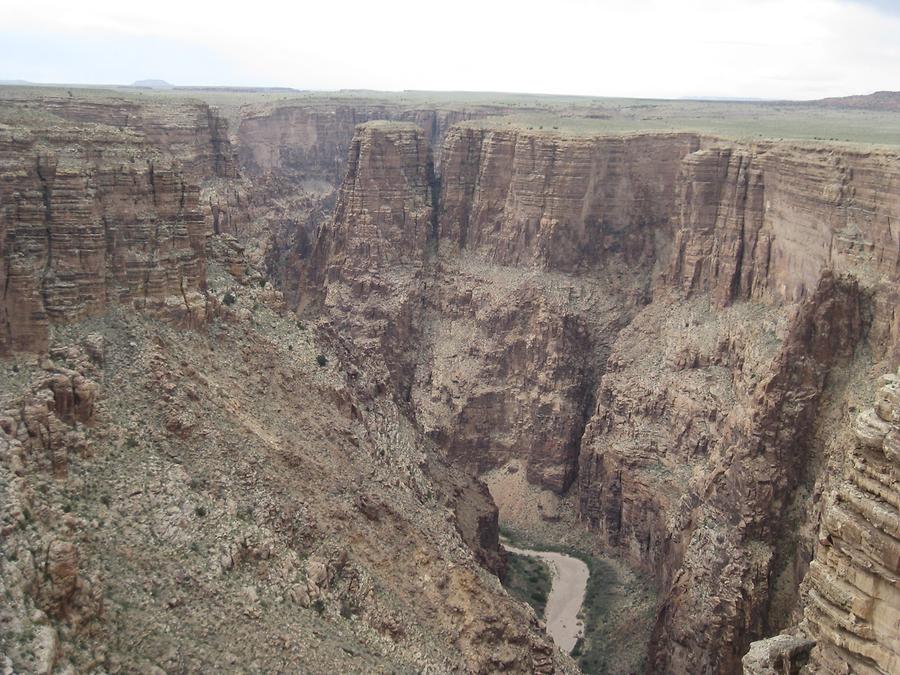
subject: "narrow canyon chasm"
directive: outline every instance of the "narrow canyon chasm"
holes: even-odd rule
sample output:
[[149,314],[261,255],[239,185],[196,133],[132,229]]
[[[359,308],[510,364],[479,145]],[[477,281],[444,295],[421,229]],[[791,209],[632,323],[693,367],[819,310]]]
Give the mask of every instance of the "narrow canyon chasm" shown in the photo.
[[[6,99],[0,134],[0,353],[5,354],[0,430],[5,624],[29,635],[13,673],[68,671],[175,672],[231,667],[238,642],[253,643],[255,669],[292,671],[290,657],[357,672],[452,672],[576,672],[575,662],[554,649],[532,613],[502,592],[497,508],[479,477],[519,467],[527,487],[578,524],[586,545],[651,581],[657,600],[637,664],[647,673],[897,673],[900,664],[900,154],[883,149],[778,140],[732,141],[692,132],[578,133],[502,123],[503,106],[420,107],[359,102],[264,102],[238,105],[45,95]],[[214,626],[197,619],[210,592],[237,598]],[[172,613],[187,612],[185,639],[173,647],[155,637]],[[77,495],[108,495],[90,516],[64,510]],[[296,635],[339,634],[316,651]],[[208,538],[199,554],[189,537],[205,520]],[[116,572],[151,589],[138,599]],[[289,656],[272,661],[273,641]]]

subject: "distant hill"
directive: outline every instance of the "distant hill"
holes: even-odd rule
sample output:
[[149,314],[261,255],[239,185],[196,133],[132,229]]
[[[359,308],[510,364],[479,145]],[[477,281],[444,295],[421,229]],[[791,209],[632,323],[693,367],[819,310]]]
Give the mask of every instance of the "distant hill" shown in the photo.
[[19,86],[24,85],[29,85],[33,83],[25,80],[17,79],[12,80],[0,80],[0,85],[15,85]]
[[826,98],[816,102],[821,105],[833,108],[842,108],[874,110],[896,112],[900,112],[900,91],[880,91],[866,95],[858,95],[843,97]]
[[161,89],[175,89],[174,85],[160,79],[146,79],[144,80],[139,80],[134,82],[131,86],[140,88]]

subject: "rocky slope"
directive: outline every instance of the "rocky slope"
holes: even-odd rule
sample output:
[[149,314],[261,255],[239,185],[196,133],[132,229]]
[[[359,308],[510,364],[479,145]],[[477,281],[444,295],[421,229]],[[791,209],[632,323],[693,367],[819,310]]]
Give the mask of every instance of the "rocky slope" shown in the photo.
[[18,672],[83,672],[98,668],[111,672],[205,670],[384,671],[545,672],[570,669],[524,606],[508,598],[487,566],[498,567],[496,513],[483,486],[448,466],[384,392],[382,370],[326,325],[302,328],[284,311],[280,294],[253,278],[242,285],[220,264],[234,256],[215,240],[209,278],[210,292],[235,299],[219,305],[204,330],[181,330],[135,312],[112,309],[102,316],[52,329],[49,357],[19,357],[4,363],[0,450],[3,603],[0,638],[5,667]]

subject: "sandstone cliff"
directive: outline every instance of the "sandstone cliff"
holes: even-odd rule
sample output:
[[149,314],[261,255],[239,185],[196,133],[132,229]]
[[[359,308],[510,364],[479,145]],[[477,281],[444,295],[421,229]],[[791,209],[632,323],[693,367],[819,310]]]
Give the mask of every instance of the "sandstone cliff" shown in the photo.
[[431,151],[421,129],[413,125],[391,122],[372,122],[358,126],[350,148],[347,174],[340,190],[333,220],[321,227],[311,261],[312,277],[322,280],[324,296],[321,302],[339,330],[348,332],[364,349],[386,355],[398,400],[407,399],[414,363],[413,356],[421,331],[422,294],[426,285],[423,267],[434,244],[435,230],[434,196],[435,182]]
[[443,154],[440,232],[442,243],[476,252],[497,265],[535,265],[548,270],[571,271],[608,265],[611,257],[631,266],[653,258],[654,233],[668,224],[681,159],[700,145],[697,136],[686,134],[580,138],[512,130],[495,130],[482,124],[456,126],[447,136]]
[[422,129],[431,147],[440,148],[445,134],[451,125],[464,120],[502,114],[509,110],[501,106],[424,107],[355,102],[316,103],[312,101],[307,104],[292,102],[274,105],[262,110],[249,110],[241,114],[236,141],[239,161],[243,171],[251,175],[289,175],[309,179],[322,179],[336,185],[340,184],[346,172],[345,164],[356,126],[369,121],[384,120],[412,123]]
[[[454,458],[483,471],[523,458],[530,481],[563,492],[573,484],[581,515],[608,547],[653,575],[663,595],[648,661],[657,672],[736,672],[752,640],[785,627],[813,546],[809,533],[822,507],[816,498],[832,481],[824,467],[840,465],[844,458],[815,451],[811,439],[826,432],[824,413],[853,392],[841,389],[843,373],[897,357],[897,236],[890,226],[899,216],[893,187],[900,164],[890,153],[767,144],[729,144],[688,134],[585,138],[464,123],[449,130],[443,146],[435,250],[424,250],[411,235],[393,263],[376,254],[383,230],[369,226],[368,246],[354,242],[355,258],[370,262],[353,268],[332,255],[343,283],[357,287],[365,311],[354,314],[349,299],[331,316],[354,316],[356,334],[380,339],[382,355],[403,373],[403,389],[421,426]],[[409,194],[409,182],[382,171],[357,207],[344,194],[357,190],[354,149],[339,211],[318,245],[340,249],[338,232],[370,221],[372,212],[396,213],[395,194]],[[391,138],[392,155],[411,157],[407,142]],[[413,260],[417,282],[404,271]]]
[[900,667],[900,584],[900,453],[900,375],[890,374],[883,377],[872,407],[866,407],[854,420],[855,442],[848,447],[842,481],[824,507],[815,555],[803,584],[804,612],[801,627],[816,642],[811,664],[813,672],[834,673],[851,672],[880,674],[896,672]]
[[0,211],[0,275],[5,281],[0,317],[0,350],[46,350],[48,321],[69,321],[105,310],[113,302],[179,299],[186,314],[202,311],[203,303],[196,297],[205,285],[204,230],[203,217],[198,207],[198,191],[177,168],[156,164],[153,159],[99,159],[83,148],[75,154],[63,151],[61,145],[77,139],[77,134],[53,138],[55,148],[43,145],[47,139],[3,138],[0,143],[16,146],[3,169]]
[[32,111],[33,100],[14,92],[2,101],[0,135],[3,156],[0,177],[0,276],[5,280],[0,315],[0,351],[46,349],[48,323],[69,321],[100,313],[117,301],[160,306],[183,321],[196,322],[205,311],[205,239],[213,220],[218,224],[219,209],[209,202],[218,182],[234,179],[237,173],[225,123],[207,104],[180,101],[145,103],[128,100],[49,95],[41,97],[39,114]]

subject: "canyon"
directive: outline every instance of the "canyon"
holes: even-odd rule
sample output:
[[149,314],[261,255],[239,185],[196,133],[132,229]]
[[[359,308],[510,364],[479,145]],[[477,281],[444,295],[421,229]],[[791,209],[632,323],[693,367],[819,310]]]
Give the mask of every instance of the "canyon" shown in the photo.
[[[105,662],[107,669],[227,667],[217,641],[250,640],[258,668],[277,668],[293,659],[359,671],[382,668],[528,672],[575,671],[575,662],[555,650],[532,613],[502,593],[496,506],[478,478],[517,461],[535,494],[570,511],[583,547],[615,558],[649,579],[659,596],[638,665],[653,673],[844,672],[889,673],[900,667],[900,542],[897,367],[900,362],[900,154],[891,146],[725,136],[687,129],[605,130],[604,118],[623,114],[601,102],[382,101],[376,98],[244,98],[11,90],[0,101],[0,353],[4,353],[3,460],[4,585],[13,601],[1,619],[27,637],[21,648],[3,641],[5,657],[38,670]],[[161,560],[137,552],[152,541],[185,560],[166,583],[150,583],[146,570]],[[188,636],[175,643],[141,637],[140,626],[162,626],[181,608]],[[227,621],[203,626],[203,588],[227,588]],[[293,635],[326,637],[314,655]],[[196,521],[214,514],[216,523],[207,542]],[[129,579],[147,586],[147,597],[130,596]],[[112,642],[125,629],[131,647]]]

